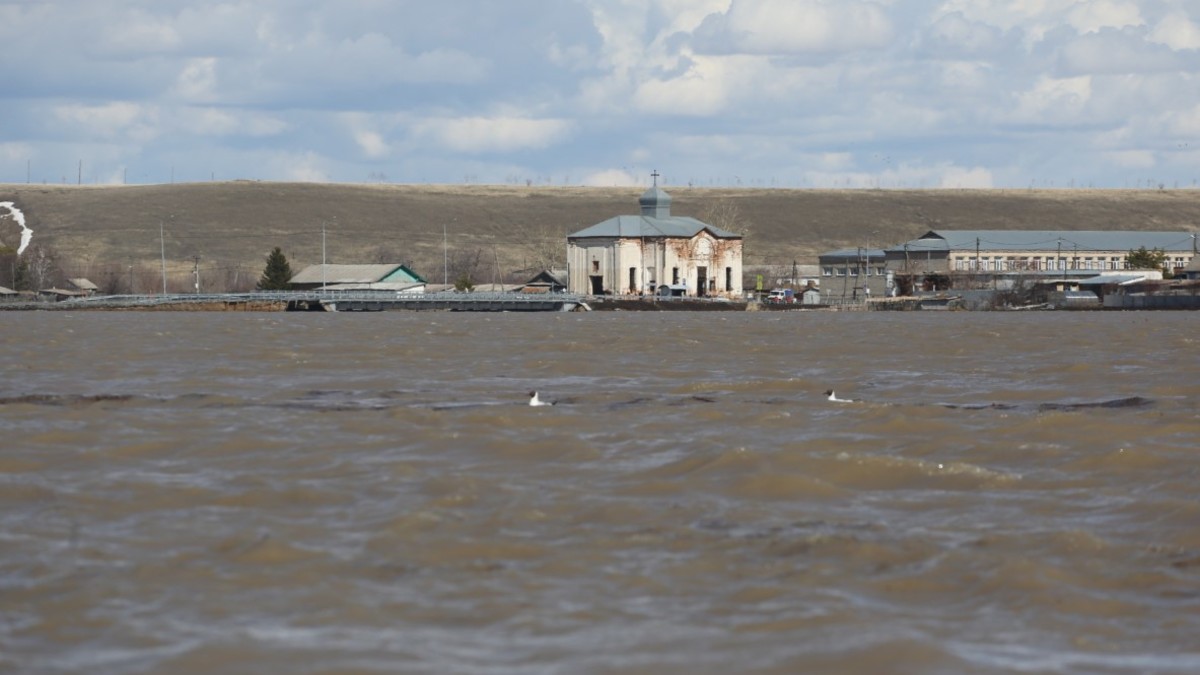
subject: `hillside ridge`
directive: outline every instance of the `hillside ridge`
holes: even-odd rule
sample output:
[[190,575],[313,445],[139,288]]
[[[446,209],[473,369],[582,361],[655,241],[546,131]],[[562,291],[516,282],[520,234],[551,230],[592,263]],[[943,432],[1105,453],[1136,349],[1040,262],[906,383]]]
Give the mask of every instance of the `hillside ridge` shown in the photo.
[[[279,245],[297,269],[322,260],[322,228],[326,261],[339,263],[406,262],[430,279],[441,280],[450,259],[473,258],[479,277],[512,276],[534,267],[543,258],[565,258],[565,235],[616,215],[636,214],[643,188],[472,185],[331,184],[233,181],[225,182],[114,186],[0,184],[0,202],[11,201],[23,212],[37,242],[56,249],[66,274],[106,265],[157,267],[163,255],[173,276],[196,269],[238,271],[238,275],[258,274],[268,251]],[[946,190],[731,188],[662,186],[672,197],[672,213],[693,216],[746,234],[746,265],[790,265],[794,261],[813,264],[818,252],[839,248],[892,246],[931,229],[1200,230],[1200,189],[1137,190],[1066,189]],[[10,217],[0,218],[0,242],[13,246],[18,230]]]

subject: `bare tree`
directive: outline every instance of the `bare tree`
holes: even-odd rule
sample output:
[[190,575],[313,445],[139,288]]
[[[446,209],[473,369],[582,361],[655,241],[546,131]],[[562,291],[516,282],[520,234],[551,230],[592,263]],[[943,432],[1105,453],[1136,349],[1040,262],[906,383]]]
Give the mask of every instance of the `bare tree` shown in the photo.
[[29,284],[33,290],[39,290],[51,287],[57,283],[61,274],[58,265],[58,257],[55,251],[49,246],[40,244],[32,244],[22,253],[21,257],[27,268]]
[[753,232],[754,228],[753,223],[743,215],[736,201],[729,198],[721,198],[706,205],[702,211],[701,220],[719,228],[742,235],[744,239],[748,239]]
[[484,257],[483,249],[475,248],[473,249],[454,249],[446,263],[449,276],[457,290],[472,290],[479,278],[479,269]]
[[489,221],[487,231],[494,241],[507,246],[515,246],[524,260],[526,271],[539,271],[560,268],[565,266],[567,229],[566,225],[543,222],[514,222],[493,212],[489,214]]

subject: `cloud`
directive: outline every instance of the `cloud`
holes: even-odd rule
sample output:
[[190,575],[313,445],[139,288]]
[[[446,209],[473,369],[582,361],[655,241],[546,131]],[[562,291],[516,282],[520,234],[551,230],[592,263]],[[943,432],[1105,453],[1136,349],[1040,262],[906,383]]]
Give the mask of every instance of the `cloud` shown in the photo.
[[1145,25],[1139,6],[1132,1],[1092,0],[1077,3],[1067,12],[1067,22],[1081,33],[1096,32],[1108,28],[1118,29]]
[[594,187],[627,187],[640,185],[638,179],[625,170],[609,169],[598,171],[588,174],[583,178],[582,185]]
[[261,138],[273,136],[283,133],[289,128],[288,123],[277,117],[257,111],[206,107],[185,107],[174,109],[170,129],[176,136],[193,135],[204,137],[232,137]]
[[725,108],[741,84],[753,79],[754,59],[731,57],[696,57],[686,71],[674,77],[661,79],[655,78],[642,82],[631,98],[637,110],[660,115],[710,116],[720,112]]
[[994,187],[994,180],[990,170],[980,167],[975,167],[968,169],[957,167],[949,167],[943,170],[939,186],[943,188],[966,189],[984,189]]
[[921,47],[926,54],[944,58],[954,58],[995,55],[1001,48],[1005,47],[1004,31],[995,26],[967,19],[961,12],[952,12],[937,19],[925,29],[921,37]]
[[111,139],[122,136],[142,142],[148,140],[157,134],[158,109],[130,102],[113,102],[100,105],[69,104],[56,107],[53,112],[54,118],[60,123],[79,126],[85,135]]
[[329,174],[324,167],[329,164],[328,160],[312,152],[304,152],[300,153],[279,153],[270,159],[270,163],[284,180],[302,182],[329,182]]
[[1174,50],[1200,50],[1200,26],[1181,11],[1173,11],[1162,18],[1149,35],[1150,40],[1167,46]]
[[1200,12],[1191,0],[578,0],[511,0],[507,3],[274,0],[211,2],[124,0],[116,3],[0,2],[0,39],[15,58],[0,60],[5,150],[0,152],[0,180],[24,181],[30,157],[35,180],[73,175],[81,157],[96,181],[124,173],[143,181],[202,176],[359,180],[384,174],[395,181],[547,183],[582,176],[604,183],[646,184],[649,168],[699,184],[867,186],[1020,185],[1053,177],[1119,187],[1144,178],[1148,158],[1166,183],[1192,183],[1195,171],[1181,159],[1200,122]]
[[1042,76],[1031,89],[1016,94],[1017,108],[1012,114],[1010,119],[1018,122],[1053,125],[1072,125],[1091,98],[1092,81],[1089,77],[1057,78]]
[[441,145],[456,152],[469,153],[495,153],[547,148],[567,136],[571,129],[570,121],[555,119],[534,119],[514,117],[489,117],[478,116],[444,119],[428,119],[413,126],[413,133],[419,137],[431,138]]
[[200,102],[208,102],[217,100],[217,87],[216,68],[217,60],[213,58],[196,58],[186,62],[176,81],[173,92],[175,96],[185,101]]
[[1164,45],[1145,41],[1140,31],[1103,29],[1073,39],[1061,47],[1059,54],[1059,71],[1067,75],[1118,73],[1140,73],[1178,70],[1181,64],[1181,56]]
[[698,52],[784,55],[789,54],[837,53],[865,49],[880,49],[886,47],[893,36],[892,22],[879,4],[854,0],[732,0],[727,13],[709,15],[696,32],[696,48]]

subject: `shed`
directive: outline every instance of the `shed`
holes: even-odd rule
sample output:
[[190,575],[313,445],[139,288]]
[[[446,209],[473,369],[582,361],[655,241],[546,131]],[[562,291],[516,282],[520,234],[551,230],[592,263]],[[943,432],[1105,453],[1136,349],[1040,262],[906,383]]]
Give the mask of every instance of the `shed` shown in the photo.
[[68,284],[75,290],[84,292],[90,295],[97,293],[100,290],[98,286],[86,278],[72,278],[67,280]]
[[821,291],[814,285],[809,285],[799,293],[799,302],[803,305],[821,305]]
[[523,285],[521,290],[525,293],[558,293],[565,292],[567,287],[567,271],[558,269],[542,270]]

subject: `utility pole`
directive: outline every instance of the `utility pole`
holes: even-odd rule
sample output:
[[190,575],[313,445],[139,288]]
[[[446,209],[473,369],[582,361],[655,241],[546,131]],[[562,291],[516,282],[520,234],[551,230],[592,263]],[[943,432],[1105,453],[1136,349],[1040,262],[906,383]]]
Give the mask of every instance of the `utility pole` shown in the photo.
[[326,226],[324,222],[322,224],[322,294],[326,291],[327,268],[326,259]]
[[199,255],[194,256],[194,292],[199,295],[200,289],[198,267]]
[[162,287],[164,296],[167,292],[167,286],[165,264],[165,241],[162,221],[160,219],[160,255],[162,275]]
[[445,223],[443,223],[443,232],[444,266],[444,286],[448,285],[448,244],[447,227]]
[[132,295],[134,294],[134,286],[133,265],[131,261],[128,267],[129,267],[129,294]]

